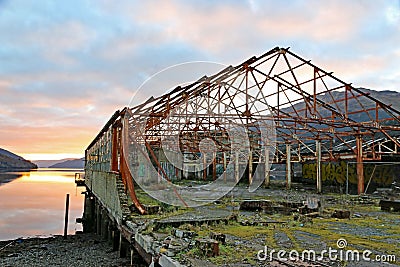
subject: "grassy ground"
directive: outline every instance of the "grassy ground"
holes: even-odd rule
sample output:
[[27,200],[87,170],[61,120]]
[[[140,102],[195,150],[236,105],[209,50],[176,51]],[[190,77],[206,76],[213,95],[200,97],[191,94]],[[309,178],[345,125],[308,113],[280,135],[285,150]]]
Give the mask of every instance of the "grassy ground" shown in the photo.
[[[232,220],[228,223],[196,224],[186,224],[179,226],[180,229],[193,231],[197,233],[199,238],[209,238],[211,231],[226,234],[226,244],[219,244],[219,255],[213,257],[205,256],[196,246],[180,251],[174,258],[181,259],[195,258],[219,266],[226,266],[236,263],[247,264],[247,266],[258,266],[257,252],[265,246],[276,250],[285,249],[286,251],[295,250],[299,251],[312,249],[319,253],[324,249],[338,249],[337,244],[338,240],[345,239],[348,245],[343,250],[357,250],[362,252],[367,249],[373,253],[369,256],[372,258],[376,255],[388,254],[396,256],[397,261],[392,263],[400,265],[400,213],[380,211],[379,198],[365,198],[335,194],[329,194],[319,195],[302,190],[266,189],[258,190],[255,195],[247,194],[245,188],[234,197],[230,196],[222,199],[217,204],[213,203],[201,209],[215,214],[218,210],[234,209],[238,220]],[[251,212],[237,211],[239,204],[243,199],[259,199],[269,200],[274,203],[305,201],[309,197],[319,198],[322,206],[317,218],[309,218],[296,212],[267,214],[261,211]],[[165,218],[198,212],[197,208],[176,208],[162,205],[139,190],[138,195],[141,201],[149,205],[161,205],[161,213],[145,216],[146,218],[159,220]],[[338,219],[330,217],[335,210],[349,210],[351,214],[350,219]],[[173,227],[165,227],[156,231],[169,236]],[[154,231],[150,225],[146,232],[150,234]],[[341,262],[345,266],[353,266],[349,263]],[[246,222],[254,225],[242,225]]]

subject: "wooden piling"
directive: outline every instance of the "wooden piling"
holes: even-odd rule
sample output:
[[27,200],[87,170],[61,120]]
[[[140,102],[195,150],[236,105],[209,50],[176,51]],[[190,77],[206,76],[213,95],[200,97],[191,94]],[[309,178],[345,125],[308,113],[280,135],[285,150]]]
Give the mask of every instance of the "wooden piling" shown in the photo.
[[119,255],[122,259],[123,258],[127,257],[127,253],[130,246],[130,243],[124,237],[121,232],[120,236],[119,245]]
[[68,231],[68,225],[69,209],[69,194],[66,194],[66,199],[65,212],[64,229],[64,239],[68,238],[67,237]]
[[119,250],[120,242],[120,234],[119,230],[115,227],[112,231],[112,249],[113,251],[117,251]]

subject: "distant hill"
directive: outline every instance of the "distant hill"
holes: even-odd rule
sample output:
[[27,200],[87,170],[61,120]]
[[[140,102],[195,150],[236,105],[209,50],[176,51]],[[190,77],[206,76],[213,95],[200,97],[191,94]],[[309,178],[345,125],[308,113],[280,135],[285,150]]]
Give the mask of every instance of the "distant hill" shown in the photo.
[[30,161],[26,160],[22,157],[15,154],[7,150],[0,148],[0,169],[34,169],[38,168],[38,166]]
[[79,158],[81,159],[71,159],[61,162],[57,163],[53,165],[49,166],[49,168],[66,168],[83,169],[84,167],[84,158]]
[[363,92],[368,93],[373,97],[379,100],[388,105],[390,105],[394,108],[398,110],[400,110],[400,93],[396,91],[392,91],[388,90],[380,91],[371,90],[371,89],[360,88]]
[[[358,111],[360,104],[367,110],[369,110],[369,114],[373,117],[375,116],[375,110],[372,109],[375,108],[375,103],[367,98],[363,97],[364,98],[350,98],[348,102],[349,119],[359,122],[362,121],[370,121],[369,115],[365,112],[350,114],[357,109]],[[369,89],[362,88],[358,88],[364,93],[368,94],[372,97],[388,105],[391,105],[391,107],[400,111],[400,93],[395,91],[377,91]],[[341,101],[336,105],[331,103],[332,99],[340,99],[344,100],[345,96],[345,91],[333,91],[333,92],[322,94],[316,98],[323,103],[329,103],[334,108],[339,108],[338,111],[345,111],[345,102]],[[293,106],[300,116],[306,116],[305,112],[305,105],[304,101],[300,101]],[[331,111],[327,109],[323,109],[322,107],[317,107],[317,111],[321,114],[322,117],[328,117],[331,115]],[[294,113],[293,108],[289,107],[282,110],[289,113],[291,112]],[[384,118],[388,116],[382,111],[379,112],[379,118]]]
[[65,159],[55,160],[36,160],[31,162],[35,163],[40,168],[49,168],[49,167],[58,163],[61,163],[69,160],[73,160],[76,158],[63,158]]

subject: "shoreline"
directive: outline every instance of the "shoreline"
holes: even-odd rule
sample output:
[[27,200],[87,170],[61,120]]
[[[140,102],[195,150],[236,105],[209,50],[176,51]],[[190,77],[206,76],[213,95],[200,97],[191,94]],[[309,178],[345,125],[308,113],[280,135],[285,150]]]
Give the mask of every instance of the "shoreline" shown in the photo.
[[61,235],[56,235],[48,237],[37,237],[19,238],[12,240],[8,240],[0,241],[0,266],[8,267],[17,266],[78,266],[131,266],[129,258],[119,258],[119,251],[112,251],[112,246],[100,236],[92,233],[79,233],[74,235],[68,235],[66,239]]
[[[5,243],[18,242],[16,241],[20,240],[24,241],[25,240],[42,239],[50,239],[56,237],[61,236],[61,234],[51,234],[47,235],[43,235],[27,236],[22,236],[14,238],[4,239],[0,240],[0,253],[4,244]],[[75,235],[77,234],[69,234],[68,237],[71,236]],[[81,233],[76,233],[79,234]]]

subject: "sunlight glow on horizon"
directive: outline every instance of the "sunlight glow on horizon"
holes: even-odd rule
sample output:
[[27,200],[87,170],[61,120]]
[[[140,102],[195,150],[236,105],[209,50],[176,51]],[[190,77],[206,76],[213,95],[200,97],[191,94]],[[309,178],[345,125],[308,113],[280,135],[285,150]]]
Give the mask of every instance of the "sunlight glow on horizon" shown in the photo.
[[44,183],[42,182],[51,183],[72,183],[74,178],[72,175],[70,178],[62,175],[57,176],[53,175],[50,175],[46,173],[38,173],[32,172],[24,175],[17,181],[22,182],[39,182]]
[[27,160],[33,161],[40,160],[59,160],[69,158],[81,158],[85,156],[83,154],[63,153],[45,154],[47,153],[25,153],[27,154],[21,153],[22,154],[18,154]]

